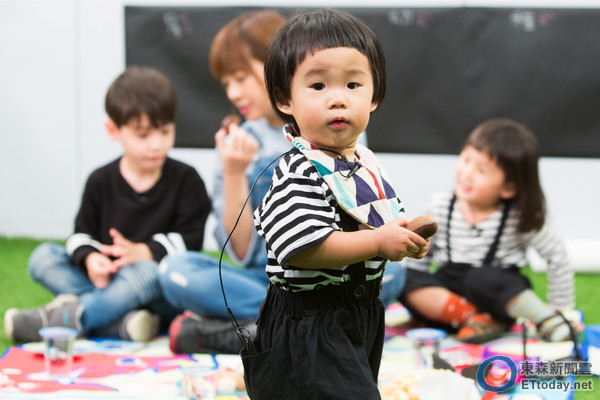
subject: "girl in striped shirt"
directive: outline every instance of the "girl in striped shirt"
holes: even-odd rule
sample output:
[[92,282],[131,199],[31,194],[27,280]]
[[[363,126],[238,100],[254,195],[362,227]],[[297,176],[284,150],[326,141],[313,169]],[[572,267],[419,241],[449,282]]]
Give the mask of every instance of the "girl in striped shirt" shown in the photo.
[[[422,260],[408,262],[407,283],[400,298],[417,319],[449,329],[458,329],[457,339],[475,343],[488,340],[499,334],[519,317],[525,317],[537,324],[539,335],[546,341],[562,341],[570,338],[570,330],[565,319],[554,311],[574,308],[573,273],[569,265],[564,245],[556,233],[546,222],[545,201],[538,174],[539,149],[536,136],[524,126],[510,119],[498,118],[485,121],[473,130],[460,154],[456,170],[455,192],[435,194],[428,210],[438,221],[439,229],[431,244],[431,252]],[[532,291],[530,281],[520,272],[527,264],[526,249],[534,247],[548,263],[548,305]],[[427,272],[434,259],[440,267],[434,274]]]
[[384,308],[378,297],[387,260],[399,261],[405,257],[422,258],[428,252],[429,242],[405,228],[404,211],[381,164],[367,148],[356,143],[358,136],[366,128],[370,115],[382,101],[385,91],[385,63],[381,45],[373,33],[363,22],[347,13],[334,10],[320,10],[299,15],[289,20],[276,35],[269,50],[265,67],[267,86],[272,103],[287,124],[286,136],[294,146],[284,157],[274,172],[271,187],[254,215],[257,231],[267,242],[268,260],[266,269],[270,279],[270,285],[259,315],[256,340],[242,352],[247,390],[251,399],[380,399],[377,380],[384,339]]

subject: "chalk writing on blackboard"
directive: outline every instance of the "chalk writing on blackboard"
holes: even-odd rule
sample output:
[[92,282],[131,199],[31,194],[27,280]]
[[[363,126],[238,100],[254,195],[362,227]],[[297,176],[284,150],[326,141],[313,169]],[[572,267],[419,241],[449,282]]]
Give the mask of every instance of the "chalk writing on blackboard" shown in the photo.
[[509,19],[514,28],[528,32],[533,32],[540,28],[548,27],[552,22],[556,20],[556,13],[552,11],[543,11],[521,10],[517,10],[509,14]]
[[185,35],[189,35],[193,33],[193,28],[188,16],[183,12],[168,11],[162,14],[162,18],[165,25],[166,31],[170,34],[176,39],[182,39]]
[[[565,157],[600,157],[600,121],[598,117],[600,84],[600,8],[588,9],[494,8],[451,7],[447,8],[352,8],[348,10],[366,21],[380,38],[385,51],[388,74],[386,99],[369,122],[369,145],[373,151],[435,154],[454,154],[460,150],[465,136],[477,123],[494,116],[510,117],[524,123],[539,136],[542,155]],[[152,66],[168,74],[174,83],[181,105],[177,120],[177,147],[214,147],[213,132],[231,107],[218,81],[211,76],[208,59],[209,47],[214,36],[230,19],[254,7],[136,7],[126,6],[126,63]],[[277,8],[284,15],[293,15],[299,9]]]
[[402,27],[406,27],[415,26],[420,28],[424,28],[428,26],[431,18],[431,14],[426,11],[422,10],[406,9],[400,10],[391,10],[388,14],[388,19],[391,25],[394,25]]

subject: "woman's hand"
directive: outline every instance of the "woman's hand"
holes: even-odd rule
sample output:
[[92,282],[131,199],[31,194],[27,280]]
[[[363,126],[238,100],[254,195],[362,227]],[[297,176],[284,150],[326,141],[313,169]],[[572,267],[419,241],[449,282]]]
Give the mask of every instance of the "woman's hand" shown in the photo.
[[215,135],[216,148],[220,156],[223,166],[224,174],[244,174],[248,166],[254,159],[255,155],[259,148],[259,144],[257,140],[233,122],[226,128],[221,128]]

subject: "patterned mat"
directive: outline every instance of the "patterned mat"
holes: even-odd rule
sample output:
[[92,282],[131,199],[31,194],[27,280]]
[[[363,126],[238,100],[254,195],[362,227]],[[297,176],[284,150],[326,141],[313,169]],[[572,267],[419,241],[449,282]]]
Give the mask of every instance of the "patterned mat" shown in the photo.
[[[142,399],[183,400],[182,381],[182,368],[196,364],[217,366],[217,387],[220,391],[216,400],[246,400],[247,396],[243,390],[243,372],[240,358],[236,355],[174,355],[169,351],[167,338],[160,338],[147,344],[108,340],[76,340],[74,347],[73,369],[69,377],[58,380],[49,378],[44,369],[44,343],[33,343],[19,347],[10,347],[0,360],[0,399],[5,400],[72,400],[101,399],[138,400]],[[416,365],[417,358],[411,341],[399,331],[390,328],[383,355],[379,380],[383,400],[411,400],[436,398],[464,400],[474,398],[495,399],[562,400],[571,399],[575,390],[553,387],[523,388],[517,380],[509,392],[501,394],[483,390],[474,380],[464,378],[459,374],[463,371],[475,378],[477,366],[487,359],[500,355],[508,355],[517,366],[522,360],[522,342],[519,335],[514,333],[489,343],[484,346],[463,344],[449,338],[444,339],[440,353],[441,358],[453,368],[453,373],[422,368]],[[532,363],[556,360],[571,354],[572,343],[544,343],[531,338],[527,343],[527,356]],[[597,378],[590,374],[590,379],[600,388]],[[491,376],[501,376],[496,370]],[[466,390],[469,394],[461,394],[460,390]],[[504,374],[505,380],[512,378]]]

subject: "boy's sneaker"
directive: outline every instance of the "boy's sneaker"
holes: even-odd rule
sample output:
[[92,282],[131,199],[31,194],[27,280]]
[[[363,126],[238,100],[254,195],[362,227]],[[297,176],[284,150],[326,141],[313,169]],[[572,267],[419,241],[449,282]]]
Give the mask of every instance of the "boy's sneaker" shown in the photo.
[[4,315],[4,324],[6,335],[14,342],[20,343],[24,342],[39,341],[43,340],[38,332],[42,328],[50,326],[62,326],[76,329],[80,336],[82,332],[80,322],[80,318],[83,311],[83,307],[79,302],[77,296],[72,294],[64,294],[56,297],[53,301],[42,307],[24,310],[18,310],[13,308],[6,311]]
[[[175,320],[171,323],[169,331],[169,346],[172,352],[176,354],[193,354],[197,353],[222,354],[238,354],[242,349],[242,345],[231,323],[227,320],[203,319],[190,311],[186,311],[175,318]],[[241,326],[250,337],[254,337],[256,332],[256,325],[254,320],[239,321]]]
[[146,342],[156,337],[158,333],[160,322],[159,316],[145,309],[131,311],[124,316],[121,323],[121,339],[142,342]]
[[93,330],[91,333],[94,337],[113,338],[130,341],[146,342],[154,338],[158,333],[160,320],[158,315],[152,313],[145,309],[139,309],[128,312],[125,316],[105,327]]

